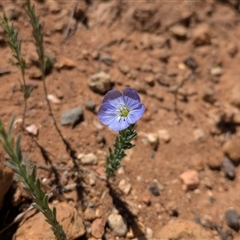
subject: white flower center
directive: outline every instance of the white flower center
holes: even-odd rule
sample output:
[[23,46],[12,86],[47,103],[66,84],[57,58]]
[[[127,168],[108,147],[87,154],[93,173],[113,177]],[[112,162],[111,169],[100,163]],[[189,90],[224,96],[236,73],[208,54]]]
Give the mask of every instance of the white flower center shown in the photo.
[[130,109],[129,109],[124,105],[120,105],[118,109],[118,114],[121,118],[122,117],[126,118],[128,115],[130,111]]

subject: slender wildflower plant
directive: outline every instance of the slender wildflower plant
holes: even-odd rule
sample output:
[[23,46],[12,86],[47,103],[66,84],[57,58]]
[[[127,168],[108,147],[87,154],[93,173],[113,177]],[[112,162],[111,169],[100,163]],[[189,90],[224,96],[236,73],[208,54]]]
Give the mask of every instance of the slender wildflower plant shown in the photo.
[[21,148],[21,136],[19,135],[16,140],[12,137],[13,127],[15,119],[14,117],[10,124],[8,131],[6,131],[1,120],[0,121],[0,142],[4,149],[7,153],[9,157],[6,165],[15,171],[15,176],[16,180],[23,183],[28,194],[32,197],[33,201],[32,206],[41,212],[42,212],[45,217],[47,222],[51,225],[51,228],[57,240],[67,240],[66,236],[62,227],[58,222],[56,218],[56,209],[54,208],[51,210],[48,204],[48,195],[42,190],[40,180],[36,176],[36,166],[33,166],[27,156],[23,156]]
[[107,93],[104,97],[102,104],[99,109],[98,114],[99,119],[103,124],[108,126],[112,130],[119,131],[119,135],[115,138],[114,149],[109,148],[109,155],[106,160],[106,174],[107,178],[113,176],[117,170],[121,167],[120,161],[126,156],[125,150],[126,150],[131,148],[135,146],[130,142],[136,138],[137,134],[135,130],[135,124],[143,115],[145,111],[145,106],[141,102],[140,98],[137,92],[130,88],[126,88],[122,93],[117,90],[112,90]]
[[1,24],[6,34],[6,37],[7,43],[11,50],[12,50],[14,59],[10,59],[11,63],[16,66],[20,69],[21,73],[22,80],[20,79],[19,78],[21,89],[22,93],[23,91],[24,101],[24,110],[23,115],[22,128],[24,128],[25,118],[27,107],[27,102],[31,94],[32,89],[28,88],[26,85],[25,75],[26,63],[24,59],[21,54],[21,45],[22,41],[19,39],[18,34],[18,30],[13,26],[14,25],[9,23],[9,20],[5,13],[3,15],[2,22]]
[[52,117],[53,123],[55,127],[63,142],[66,144],[66,142],[59,128],[58,127],[56,120],[54,116],[50,102],[48,98],[48,92],[46,84],[46,72],[48,71],[50,59],[45,57],[44,46],[43,35],[42,30],[42,26],[39,20],[39,16],[36,16],[35,9],[34,5],[31,5],[31,1],[29,0],[25,0],[26,6],[26,11],[30,20],[31,25],[33,29],[33,35],[35,42],[35,44],[39,60],[41,71],[43,83],[45,95],[49,111],[50,116]]

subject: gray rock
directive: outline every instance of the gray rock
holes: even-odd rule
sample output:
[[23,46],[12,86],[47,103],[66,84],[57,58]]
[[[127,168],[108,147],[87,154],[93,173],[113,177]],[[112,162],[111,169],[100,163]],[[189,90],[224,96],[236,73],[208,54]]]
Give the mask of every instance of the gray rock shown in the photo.
[[155,196],[159,196],[160,195],[159,190],[156,184],[150,184],[149,187],[149,191]]
[[233,209],[229,209],[225,212],[225,216],[227,223],[227,225],[231,228],[236,231],[239,231],[239,216],[237,212]]
[[96,104],[94,101],[90,100],[86,100],[85,103],[85,105],[86,109],[93,112],[95,110]]
[[110,75],[104,72],[101,72],[94,74],[90,77],[88,81],[88,85],[92,91],[102,94],[104,94],[111,89],[111,82]]
[[81,107],[79,105],[78,107],[67,110],[61,115],[61,125],[70,125],[74,126],[77,122],[82,120],[83,118],[83,111]]
[[115,213],[111,213],[109,216],[107,221],[109,226],[118,237],[124,237],[126,235],[127,231],[128,230],[127,225],[125,221],[122,217],[121,215]]
[[225,159],[224,159],[222,164],[223,166],[223,170],[225,174],[225,176],[231,180],[233,180],[235,177],[235,167],[231,161],[227,158]]
[[106,64],[108,66],[112,66],[113,62],[113,60],[110,55],[104,54],[106,55],[101,55],[100,58],[100,60]]
[[189,68],[193,70],[197,68],[198,66],[198,64],[194,58],[190,57],[189,57],[184,60],[184,64]]

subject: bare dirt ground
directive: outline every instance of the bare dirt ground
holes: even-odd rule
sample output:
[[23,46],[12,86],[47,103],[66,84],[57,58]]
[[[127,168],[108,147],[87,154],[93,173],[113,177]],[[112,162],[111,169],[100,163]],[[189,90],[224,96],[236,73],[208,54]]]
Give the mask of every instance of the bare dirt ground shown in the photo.
[[[54,67],[46,79],[49,94],[55,96],[51,104],[61,132],[75,152],[71,158],[57,132],[49,115],[42,83],[39,77],[38,64],[30,24],[24,9],[24,1],[0,1],[0,11],[5,10],[12,20],[22,40],[22,53],[27,62],[27,81],[34,89],[30,98],[26,116],[26,125],[36,124],[39,133],[35,138],[38,144],[27,134],[23,132],[22,149],[38,167],[38,177],[54,192],[50,202],[55,203],[64,201],[75,207],[83,220],[86,234],[78,239],[145,239],[161,235],[161,230],[181,220],[183,225],[189,221],[194,222],[210,235],[209,239],[240,239],[238,217],[240,210],[240,169],[238,165],[240,158],[240,79],[240,56],[238,52],[240,35],[240,14],[238,1],[112,1],[33,1],[43,26],[45,51],[54,61]],[[146,109],[144,116],[137,124],[138,137],[135,142],[136,145],[122,162],[122,168],[111,181],[112,191],[101,178],[108,147],[112,145],[116,134],[100,124],[97,115],[97,110],[101,103],[103,96],[90,88],[88,82],[91,76],[102,71],[110,75],[112,88],[122,90],[127,87],[133,88],[139,92]],[[14,112],[20,120],[23,112],[23,99],[19,84],[20,72],[8,62],[11,52],[4,40],[4,33],[0,29],[0,78],[1,82],[0,95],[0,116],[4,124],[8,124]],[[5,197],[5,201],[1,211],[1,229],[9,225],[15,216],[29,207],[31,201],[19,184],[13,184]],[[23,224],[15,224],[0,235],[0,239],[31,239],[31,232],[37,230],[24,228]],[[66,110],[82,106],[84,116],[82,121],[73,127],[61,125],[61,116]],[[128,231],[123,237],[105,222],[111,212],[117,212],[125,218]],[[97,157],[88,164],[83,164],[79,155],[92,153]],[[204,239],[199,235],[189,237],[180,234],[178,238],[171,239]],[[87,100],[93,101],[96,105],[95,110],[88,111]],[[226,211],[232,208],[237,215],[235,221],[233,215],[226,217]],[[63,191],[64,187],[77,183],[77,187],[66,192]],[[77,162],[79,171],[69,171],[74,166],[73,159]],[[64,172],[57,168],[53,171],[51,165],[64,168]],[[44,234],[45,230],[38,225],[40,233]],[[94,214],[89,216],[90,210],[94,210]],[[2,150],[1,162],[5,156]],[[162,234],[166,240],[171,238]],[[185,185],[180,176],[184,177]]]

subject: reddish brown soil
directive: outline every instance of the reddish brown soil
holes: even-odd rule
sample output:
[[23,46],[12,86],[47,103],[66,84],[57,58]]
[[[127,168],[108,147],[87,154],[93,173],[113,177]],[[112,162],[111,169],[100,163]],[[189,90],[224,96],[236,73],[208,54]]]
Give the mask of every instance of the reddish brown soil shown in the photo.
[[[52,56],[56,64],[63,59],[71,59],[75,64],[75,68],[58,70],[54,67],[46,79],[49,93],[56,96],[61,92],[63,96],[62,104],[51,104],[60,130],[75,152],[75,156],[92,152],[99,157],[98,166],[86,166],[90,170],[99,172],[104,164],[105,155],[115,139],[115,133],[105,127],[101,130],[95,128],[98,121],[97,114],[85,109],[85,101],[91,98],[100,107],[103,96],[92,91],[88,86],[87,81],[91,75],[100,71],[108,72],[114,85],[112,88],[122,90],[129,86],[138,90],[147,109],[143,118],[137,124],[137,130],[140,134],[129,159],[122,161],[124,172],[112,179],[112,184],[122,202],[130,202],[137,207],[137,219],[155,232],[173,218],[165,209],[170,201],[175,205],[180,219],[191,220],[198,216],[202,219],[207,219],[229,231],[224,216],[226,210],[231,207],[240,212],[240,196],[238,191],[240,184],[240,167],[235,167],[236,177],[232,182],[226,178],[222,170],[211,171],[207,164],[209,157],[215,158],[221,161],[224,157],[222,146],[229,136],[240,134],[240,127],[234,123],[226,124],[224,129],[219,129],[216,135],[211,134],[212,125],[209,121],[208,113],[214,109],[225,109],[229,106],[232,91],[239,83],[240,67],[240,54],[230,55],[231,46],[239,48],[240,30],[240,14],[237,2],[211,1],[94,1],[88,4],[82,1],[78,4],[87,20],[87,26],[78,20],[77,28],[69,31],[69,36],[65,38],[66,26],[60,31],[55,31],[55,24],[64,20],[64,16],[69,16],[75,1],[59,1],[60,13],[52,13],[49,9],[50,3],[41,3],[34,1],[43,26],[46,53]],[[49,115],[41,80],[31,80],[36,86],[29,101],[26,120],[26,124],[34,124],[40,129],[36,140],[48,153],[51,163],[56,166],[73,167],[73,162],[58,134]],[[19,85],[20,72],[7,61],[11,56],[11,50],[3,43],[1,47],[0,70],[12,70],[10,74],[1,75],[0,101],[1,105],[0,114],[2,121],[7,125],[10,121],[12,115],[16,114],[18,118],[22,118],[23,108],[23,100]],[[104,210],[104,217],[112,210],[112,200],[105,182],[98,177],[95,186],[90,186],[88,179],[88,172],[83,171],[79,185],[83,185],[78,197],[74,191],[65,195],[82,213],[89,201]],[[17,28],[22,39],[22,52],[27,61],[27,77],[29,81],[29,74],[36,69],[36,57],[30,24],[23,9],[24,1],[0,2],[1,9],[8,9],[10,5],[14,6],[18,16],[13,22]],[[60,125],[60,117],[64,110],[81,105],[84,110],[84,120],[73,128]],[[22,147],[24,152],[28,152],[32,161],[38,165],[47,165],[39,148],[27,134],[23,133]],[[147,133],[156,133],[160,129],[167,129],[172,139],[168,144],[160,142],[157,150],[153,150],[149,144],[144,142],[140,132]],[[187,192],[183,190],[179,175],[190,169],[197,169],[199,173],[200,183],[196,190]],[[72,175],[66,184],[61,182],[63,172],[59,171],[59,183],[53,173],[39,168],[37,177],[49,179],[46,184],[59,187],[78,181]],[[122,178],[131,182],[132,189],[129,195],[121,194],[116,185]],[[202,96],[208,86],[213,86],[215,103],[211,104],[203,100]],[[119,71],[119,66],[124,64],[137,73],[135,80]],[[153,196],[148,189],[149,185],[157,181],[161,185],[160,196]],[[171,29],[179,24],[185,27],[186,33],[182,38],[175,37]],[[207,25],[207,37],[203,34],[203,41],[199,46],[196,42],[196,28],[201,30]],[[96,52],[113,60],[109,66],[103,61],[93,59]],[[194,70],[183,64],[191,56],[199,66]],[[209,71],[219,65],[222,69],[221,76],[213,77]],[[159,73],[166,77],[169,86],[162,85],[155,79]],[[205,136],[199,140],[194,138],[195,129],[201,129]],[[106,145],[97,142],[98,134],[103,134],[106,140]],[[150,196],[151,204],[147,207],[142,200],[144,196]],[[144,65],[151,65],[149,72],[140,71]],[[23,199],[18,208],[31,202]],[[233,231],[234,239],[240,239],[239,233]],[[210,183],[208,189],[205,183],[206,177]],[[200,171],[196,164],[204,165]],[[175,91],[170,91],[175,87],[181,87]],[[232,132],[229,126],[235,127]],[[214,229],[211,234],[217,234]],[[101,198],[104,191],[106,196]],[[6,215],[6,222],[10,221]],[[112,236],[109,230],[108,237]],[[149,78],[154,79],[148,83]],[[79,170],[82,165],[78,163]],[[159,39],[154,42],[155,37]]]

